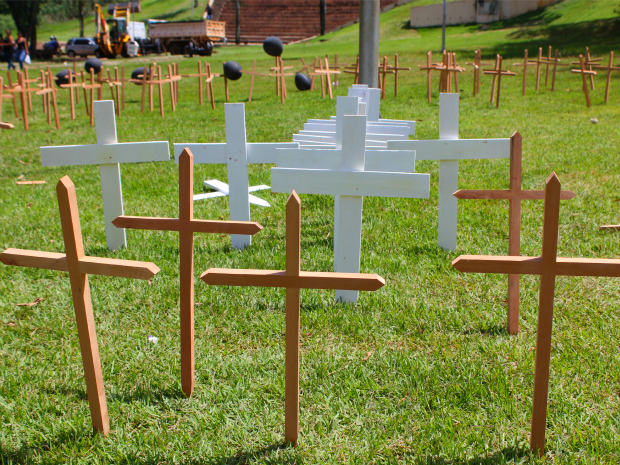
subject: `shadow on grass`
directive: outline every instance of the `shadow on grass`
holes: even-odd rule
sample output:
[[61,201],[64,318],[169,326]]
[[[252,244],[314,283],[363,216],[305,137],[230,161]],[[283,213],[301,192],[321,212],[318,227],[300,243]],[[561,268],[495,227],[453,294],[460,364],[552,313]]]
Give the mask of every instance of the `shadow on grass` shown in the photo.
[[[497,452],[485,455],[477,456],[470,459],[450,458],[430,455],[423,457],[418,456],[414,464],[419,465],[490,465],[512,463],[517,459],[530,456],[530,450],[524,447],[512,446]],[[400,456],[403,458],[412,457],[406,453]]]
[[125,403],[140,402],[147,405],[150,404],[159,404],[164,402],[167,400],[180,400],[187,399],[187,397],[181,389],[177,387],[173,387],[164,389],[152,389],[140,387],[131,391],[125,391],[107,394],[108,403],[116,402]]

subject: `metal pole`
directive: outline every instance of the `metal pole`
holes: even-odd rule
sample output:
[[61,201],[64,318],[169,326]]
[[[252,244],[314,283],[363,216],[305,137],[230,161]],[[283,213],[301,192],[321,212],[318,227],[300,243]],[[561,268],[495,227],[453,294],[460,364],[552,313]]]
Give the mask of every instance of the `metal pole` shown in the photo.
[[379,37],[380,0],[360,0],[359,43],[359,84],[365,84],[372,88],[378,88]]
[[442,32],[442,53],[446,50],[445,47],[445,40],[446,22],[446,18],[447,0],[443,0],[443,11]]
[[326,0],[320,0],[320,33],[321,35],[325,35],[326,31]]

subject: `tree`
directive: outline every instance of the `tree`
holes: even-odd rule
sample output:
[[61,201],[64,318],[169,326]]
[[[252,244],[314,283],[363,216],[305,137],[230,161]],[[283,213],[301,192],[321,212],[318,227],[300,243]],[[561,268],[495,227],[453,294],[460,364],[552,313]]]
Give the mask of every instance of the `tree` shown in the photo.
[[18,31],[22,33],[28,41],[31,54],[35,52],[37,41],[37,31],[38,17],[41,3],[45,0],[33,1],[17,0],[7,0],[6,2]]

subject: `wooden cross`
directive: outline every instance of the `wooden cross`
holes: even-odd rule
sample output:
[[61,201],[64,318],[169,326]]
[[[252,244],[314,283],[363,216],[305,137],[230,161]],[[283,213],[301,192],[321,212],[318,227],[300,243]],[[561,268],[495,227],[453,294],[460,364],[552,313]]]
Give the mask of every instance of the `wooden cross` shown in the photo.
[[281,57],[277,57],[279,63],[279,67],[277,72],[273,74],[268,75],[272,77],[276,77],[276,81],[279,82],[279,89],[280,89],[279,93],[281,98],[281,103],[284,103],[285,99],[287,98],[287,94],[285,78],[287,76],[294,76],[294,73],[285,73],[284,71],[293,67],[283,67],[283,61]]
[[[29,77],[28,68],[24,68],[23,72],[25,76],[24,81],[26,89],[30,90],[30,83],[34,83],[36,84],[39,80],[39,78],[30,79]],[[31,96],[29,90],[27,93],[29,111],[31,112],[33,111],[32,106],[32,101]]]
[[379,64],[380,83],[381,93],[382,99],[385,99],[386,87],[386,80],[387,74],[396,74],[389,66],[387,62],[387,58],[385,55],[383,58],[383,62]]
[[453,261],[452,265],[461,272],[476,273],[540,275],[539,309],[538,318],[533,400],[530,445],[532,451],[538,451],[540,457],[544,456],[551,346],[555,284],[556,276],[620,277],[620,259],[557,258],[557,250],[561,193],[561,184],[555,173],[551,173],[546,182],[544,220],[542,242],[542,253],[540,257],[517,256],[500,257],[496,256],[480,256],[462,255]]
[[452,251],[456,250],[457,238],[457,217],[458,207],[457,200],[453,195],[458,189],[458,174],[459,160],[468,159],[485,159],[510,158],[510,139],[459,139],[459,94],[440,94],[439,117],[439,140],[422,140],[388,141],[387,150],[416,150],[416,160],[432,160],[439,161],[438,223],[438,244],[441,248]]
[[7,265],[69,272],[72,296],[75,313],[92,423],[93,428],[105,435],[109,433],[109,421],[94,319],[88,278],[89,274],[148,280],[160,271],[154,263],[86,256],[84,250],[75,187],[69,177],[65,176],[58,183],[56,188],[65,248],[65,254],[17,249],[7,249],[0,256],[0,262]]
[[[498,109],[500,100],[501,80],[501,76],[515,76],[518,74],[508,70],[502,71],[502,57],[498,55],[498,66],[496,70],[484,70],[484,74],[488,74],[492,75],[497,76],[497,86],[496,105]],[[491,94],[491,104],[493,101],[493,94]]]
[[523,77],[522,92],[522,96],[526,96],[527,74],[527,70],[528,64],[530,64],[528,61],[528,49],[525,49],[524,54],[524,59],[523,63],[513,63],[513,66],[523,66]]
[[11,124],[2,122],[2,100],[4,97],[3,92],[4,88],[3,83],[3,78],[4,77],[0,76],[0,129],[12,129],[15,127]]
[[113,221],[114,225],[120,228],[166,231],[179,231],[180,259],[180,329],[181,351],[181,380],[183,392],[188,396],[192,394],[194,387],[194,261],[193,238],[194,233],[237,234],[255,234],[263,228],[257,223],[241,221],[221,221],[197,220],[193,218],[193,156],[190,150],[186,148],[179,158],[179,218],[169,218],[120,216]]
[[[588,71],[593,71],[593,67],[597,67],[602,60],[602,58],[596,59],[591,58],[589,47],[586,47],[584,61],[584,66],[586,66]],[[594,80],[593,78],[594,74],[589,74],[590,83],[591,87],[591,91],[595,89]],[[581,60],[579,61],[571,62],[571,64],[580,64]]]
[[555,57],[551,59],[551,51],[553,47],[549,46],[549,56],[545,59],[547,62],[547,66],[545,86],[547,87],[547,83],[549,72],[549,64],[553,62],[552,82],[551,87],[551,91],[554,91],[557,66],[569,66],[569,64],[561,64],[558,57],[559,53],[558,49],[555,50]]
[[[68,88],[70,92],[71,117],[73,121],[76,119],[75,108],[75,101],[74,88],[82,86],[77,79],[77,75],[73,74],[72,70],[69,69],[68,78],[69,83],[60,85],[61,88]],[[76,93],[79,95],[79,92]]]
[[120,117],[121,111],[121,105],[119,93],[119,87],[122,87],[123,83],[119,79],[118,72],[118,68],[114,66],[115,76],[114,80],[112,80],[109,67],[107,70],[107,85],[109,86],[111,93],[111,97],[115,104],[116,115]]
[[212,105],[212,109],[215,109],[215,105],[213,87],[213,79],[220,76],[219,74],[215,73],[212,74],[210,64],[205,62],[205,68],[207,75],[207,77],[205,81],[207,85],[207,98],[210,99]]
[[419,69],[427,71],[427,95],[428,101],[430,104],[432,100],[431,97],[432,71],[437,70],[441,70],[443,67],[432,62],[432,53],[430,50],[427,54],[427,61],[426,66],[418,65]]
[[[152,79],[149,75],[149,83],[151,95],[153,86],[158,86],[158,92],[160,108],[160,114],[163,118],[164,114],[163,87],[164,84],[170,84],[170,96],[172,109],[173,113],[176,109],[175,101],[176,103],[175,87],[174,83],[183,77],[174,74],[170,64],[168,66],[168,77],[164,79],[161,70],[161,65],[157,65],[157,80]],[[152,106],[152,98],[150,102]]]
[[605,98],[603,102],[608,103],[610,87],[611,79],[611,73],[614,71],[620,70],[620,67],[613,67],[613,61],[614,53],[612,50],[610,53],[609,64],[606,66],[601,66],[599,65],[595,68],[600,69],[607,70],[607,79],[606,83]]
[[20,97],[21,104],[22,110],[22,117],[24,125],[25,130],[29,129],[28,113],[27,100],[26,95],[30,92],[36,92],[39,90],[35,88],[27,88],[24,82],[24,74],[21,72],[17,72],[17,84],[8,88],[6,91],[13,95],[13,97],[15,102],[17,93]]
[[[350,74],[354,74],[354,84],[358,84],[359,82],[359,54],[356,59],[356,63],[354,63],[350,65],[343,68],[343,72],[346,73]],[[314,79],[314,76],[312,76],[312,79]]]
[[466,65],[471,65],[473,68],[473,91],[472,96],[476,96],[479,92],[480,72],[481,67],[478,65],[479,57],[480,50],[475,50],[474,61],[473,63],[466,62]]
[[[93,126],[94,124],[94,110],[95,94],[94,96],[95,89],[101,89],[101,84],[95,83],[94,78],[94,71],[91,67],[90,72],[90,84],[85,84],[83,81],[82,86],[85,91],[90,90],[90,125]],[[88,110],[89,105],[88,103],[86,104]],[[84,75],[82,75],[83,79],[84,82]],[[85,96],[85,102],[86,100],[86,94]]]
[[381,276],[373,274],[316,272],[308,272],[300,271],[301,203],[297,194],[293,191],[288,199],[286,209],[286,267],[285,271],[246,269],[248,270],[232,269],[210,268],[201,275],[201,279],[209,285],[275,287],[286,289],[285,366],[285,441],[293,445],[297,444],[299,432],[299,368],[300,328],[300,289],[341,289],[371,291],[377,290],[385,285],[385,281]]
[[[250,221],[250,210],[248,164],[253,163],[276,163],[276,148],[298,148],[298,143],[247,143],[245,115],[245,107],[243,103],[225,104],[226,143],[174,143],[175,160],[179,160],[180,155],[186,148],[195,154],[195,164],[227,164],[228,172],[229,197],[230,219],[236,221]],[[251,244],[251,236],[234,234],[231,237],[232,247],[243,250]]]
[[316,63],[319,57],[315,57],[315,61],[314,64],[310,65],[311,64],[307,65],[306,64],[303,58],[300,58],[300,59],[302,63],[302,68],[298,71],[296,72],[306,72],[310,78],[311,80],[311,87],[310,91],[316,90],[316,86],[314,82],[315,76],[312,72],[316,66]]
[[399,67],[399,58],[398,54],[395,54],[395,64],[393,68],[390,68],[394,71],[395,83],[395,92],[394,94],[396,98],[398,95],[398,72],[401,71],[411,71],[411,67]]
[[117,136],[113,101],[95,101],[92,113],[96,115],[96,131],[97,145],[52,146],[40,148],[42,166],[49,166],[99,165],[101,182],[102,197],[107,245],[110,250],[116,250],[127,245],[124,229],[117,229],[111,222],[117,217],[123,215],[123,208],[120,163],[131,163],[161,161],[166,161],[170,159],[167,141],[153,142],[118,143]]
[[[360,266],[363,197],[429,198],[430,175],[407,172],[365,171],[365,141],[367,120],[365,115],[344,115],[342,122],[342,143],[335,148],[341,149],[340,164],[334,169],[325,169],[324,161],[319,161],[317,169],[275,167],[271,170],[272,192],[286,193],[294,190],[300,193],[330,195],[335,195],[334,222],[334,271],[339,272],[359,272]],[[357,302],[359,292],[343,289],[336,291],[336,300],[353,303]],[[308,150],[298,149],[295,158],[313,157],[316,150]],[[338,157],[334,150],[319,149],[329,158]],[[408,158],[414,159],[411,151]]]
[[10,92],[13,88],[18,86],[18,84],[13,84],[10,69],[7,74],[8,85],[4,85],[3,88],[8,93],[3,95],[3,98],[12,100],[15,116],[16,119],[19,119],[19,114],[17,106],[17,100],[14,94]]
[[200,105],[203,105],[203,85],[202,87],[203,82],[202,78],[204,77],[208,77],[207,71],[207,67],[208,63],[205,62],[205,71],[203,74],[202,68],[202,64],[199,60],[197,63],[198,67],[198,73],[196,74],[190,74],[182,75],[182,77],[197,77],[198,79],[199,91],[199,99]]
[[591,78],[598,73],[595,71],[586,70],[586,63],[584,59],[583,55],[579,55],[580,62],[580,69],[572,69],[571,72],[582,75],[582,89],[585,94],[588,109],[591,105],[591,104],[588,86],[587,84],[586,75],[589,75]]
[[[255,76],[267,76],[267,74],[261,73],[257,73],[256,70],[256,59],[254,59],[253,64],[252,71],[243,71],[242,69],[242,73],[245,74],[251,75],[249,97],[248,101],[251,102],[252,98],[254,80]],[[288,75],[293,75],[291,74],[285,74]]]
[[[36,95],[44,95],[51,94],[55,117],[56,129],[60,129],[60,123],[57,104],[57,90],[54,86],[52,78],[51,71],[47,70],[46,77],[47,87],[36,92]],[[51,124],[51,109],[48,112],[48,124]],[[23,74],[21,78],[23,82]],[[29,89],[35,91],[37,89]],[[22,99],[22,103],[26,103]]]
[[[518,131],[512,135],[510,142],[510,190],[459,190],[453,194],[458,199],[509,200],[509,237],[508,256],[520,256],[521,206],[521,202],[525,200],[544,200],[545,191],[522,190],[522,137]],[[517,334],[519,329],[519,314],[520,290],[519,275],[508,275],[508,290],[507,305],[508,309],[507,330],[509,334]],[[561,200],[575,199],[575,193],[571,191],[562,191]]]
[[[331,76],[332,74],[336,75],[342,73],[337,70],[330,70],[329,65],[328,59],[326,58],[320,61],[320,65],[319,69],[314,70],[313,74],[321,76],[322,80],[322,84],[323,98],[325,95],[323,85],[323,76],[327,77],[326,78],[328,91],[330,99],[333,99],[333,94],[331,84]],[[323,63],[326,66],[323,69]]]

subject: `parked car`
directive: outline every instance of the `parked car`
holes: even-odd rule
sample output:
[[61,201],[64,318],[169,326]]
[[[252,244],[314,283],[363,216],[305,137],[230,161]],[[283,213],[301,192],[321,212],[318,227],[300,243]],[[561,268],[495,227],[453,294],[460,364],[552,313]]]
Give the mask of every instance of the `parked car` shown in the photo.
[[96,55],[98,54],[98,46],[95,42],[93,38],[73,38],[68,41],[65,46],[65,51],[69,57],[81,56]]

